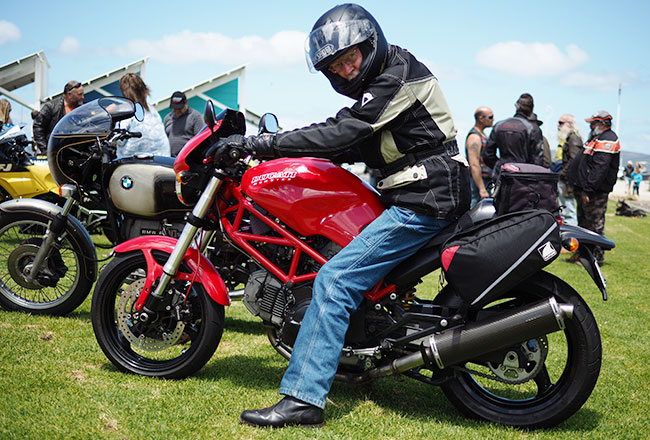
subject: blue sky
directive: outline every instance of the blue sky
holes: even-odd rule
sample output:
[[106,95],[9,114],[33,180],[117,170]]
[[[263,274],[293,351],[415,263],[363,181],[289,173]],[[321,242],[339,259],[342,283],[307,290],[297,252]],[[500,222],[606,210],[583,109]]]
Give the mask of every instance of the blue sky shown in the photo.
[[[539,2],[511,1],[361,1],[380,23],[389,42],[407,48],[437,75],[454,117],[461,143],[472,124],[474,110],[481,105],[491,106],[497,120],[512,116],[516,98],[524,91],[534,95],[536,113],[545,123],[542,128],[553,148],[556,144],[556,119],[563,113],[575,113],[583,138],[589,133],[584,118],[603,108],[614,115],[623,149],[650,154],[650,65],[648,43],[650,39],[650,1],[551,1]],[[308,73],[303,52],[304,39],[318,16],[339,2],[319,1],[184,1],[98,1],[81,2],[26,1],[23,7],[4,8],[0,20],[0,66],[43,49],[49,61],[49,94],[57,93],[69,79],[85,81],[149,55],[145,79],[152,91],[152,102],[170,95],[174,90],[187,88],[235,67],[246,64],[246,104],[253,112],[275,112],[284,128],[294,128],[325,120],[351,101],[335,93],[323,75]],[[29,113],[14,104],[13,121],[30,123]],[[33,90],[26,86],[15,93],[33,102]],[[622,87],[620,121],[617,112],[619,83]]]

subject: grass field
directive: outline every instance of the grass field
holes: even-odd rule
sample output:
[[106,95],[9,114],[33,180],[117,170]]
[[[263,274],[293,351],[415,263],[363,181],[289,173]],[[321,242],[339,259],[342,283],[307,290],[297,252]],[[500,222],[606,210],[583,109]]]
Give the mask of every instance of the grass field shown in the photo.
[[[326,410],[326,426],[318,431],[294,428],[272,431],[255,429],[238,424],[238,414],[245,409],[270,405],[278,400],[277,390],[286,363],[269,345],[260,322],[249,314],[240,302],[226,310],[226,329],[220,346],[210,362],[193,377],[180,381],[157,380],[118,373],[97,346],[91,326],[89,298],[77,311],[64,318],[43,317],[0,311],[0,439],[290,439],[435,439],[647,439],[650,435],[650,309],[648,296],[650,243],[650,220],[615,217],[612,203],[607,218],[607,234],[618,246],[607,254],[603,271],[608,281],[609,301],[603,302],[597,288],[582,268],[556,260],[549,270],[567,281],[583,295],[595,314],[603,339],[603,361],[601,374],[594,393],[579,412],[554,430],[529,432],[463,418],[448,402],[439,389],[403,377],[384,379],[362,387],[334,383]],[[431,276],[421,291],[436,289],[437,277]]]

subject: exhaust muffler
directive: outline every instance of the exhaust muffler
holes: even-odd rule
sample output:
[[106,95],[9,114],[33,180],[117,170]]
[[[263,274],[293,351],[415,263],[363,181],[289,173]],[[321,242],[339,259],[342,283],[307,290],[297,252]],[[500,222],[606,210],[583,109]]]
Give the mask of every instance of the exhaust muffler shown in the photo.
[[369,378],[374,378],[397,374],[422,366],[426,363],[433,364],[442,369],[448,366],[462,363],[491,352],[511,346],[539,336],[565,329],[565,319],[571,319],[573,315],[574,305],[566,304],[559,304],[553,297],[538,303],[478,322],[446,330],[430,337],[423,345],[419,352],[394,360],[389,364],[368,372]]

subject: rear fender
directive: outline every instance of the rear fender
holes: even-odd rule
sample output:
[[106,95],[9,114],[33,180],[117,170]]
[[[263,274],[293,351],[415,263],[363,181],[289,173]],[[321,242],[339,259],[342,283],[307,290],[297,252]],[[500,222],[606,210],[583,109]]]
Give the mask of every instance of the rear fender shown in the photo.
[[[164,236],[142,236],[126,241],[113,248],[116,253],[125,253],[135,251],[143,251],[147,264],[147,277],[143,291],[135,305],[139,311],[151,290],[153,282],[162,274],[163,266],[156,262],[152,254],[153,250],[171,254],[177,242],[175,238]],[[224,282],[212,263],[195,248],[188,248],[183,260],[192,271],[192,273],[179,272],[173,277],[180,280],[196,282],[202,284],[210,297],[217,303],[225,306],[230,305],[230,299]]]
[[607,301],[606,281],[593,254],[593,248],[598,245],[603,251],[612,250],[615,246],[615,242],[584,228],[570,225],[560,225],[560,233],[563,244],[571,238],[577,239],[578,243],[578,251],[580,262],[602,293],[603,300]]

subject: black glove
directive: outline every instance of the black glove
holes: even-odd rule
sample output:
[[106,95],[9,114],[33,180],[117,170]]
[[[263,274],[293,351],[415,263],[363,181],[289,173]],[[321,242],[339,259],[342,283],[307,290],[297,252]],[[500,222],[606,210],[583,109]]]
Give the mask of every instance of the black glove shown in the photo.
[[273,146],[276,137],[272,135],[253,136],[246,138],[241,135],[232,135],[219,140],[209,148],[205,155],[206,158],[215,157],[218,159],[222,159],[227,162],[229,157],[235,160],[246,155],[251,155],[258,158],[275,157]]

